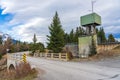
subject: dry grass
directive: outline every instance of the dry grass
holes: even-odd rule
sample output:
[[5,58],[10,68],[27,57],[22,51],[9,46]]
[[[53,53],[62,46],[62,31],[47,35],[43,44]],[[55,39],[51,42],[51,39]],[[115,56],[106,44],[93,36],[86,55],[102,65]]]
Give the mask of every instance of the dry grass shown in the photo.
[[115,50],[106,51],[102,51],[95,55],[91,57],[87,58],[76,58],[71,60],[74,61],[78,61],[76,62],[83,61],[97,61],[102,60],[108,58],[113,58],[119,56],[120,56],[120,49],[113,49]]
[[120,45],[116,47],[115,46],[114,50],[118,50],[119,49],[120,51]]
[[5,70],[0,73],[0,80],[31,80],[36,77],[37,77],[37,73],[36,69],[31,69],[30,64],[28,63],[21,63],[21,65],[20,63],[18,67],[17,65],[15,70],[8,70],[10,71]]
[[7,68],[7,59],[3,57],[0,61],[0,71],[1,71]]
[[120,50],[117,49],[117,50],[104,51],[102,51],[96,55],[89,58],[91,60],[98,60],[107,58],[111,58],[115,57],[120,56]]
[[3,65],[7,64],[7,59],[6,58],[2,58],[0,61],[0,66]]

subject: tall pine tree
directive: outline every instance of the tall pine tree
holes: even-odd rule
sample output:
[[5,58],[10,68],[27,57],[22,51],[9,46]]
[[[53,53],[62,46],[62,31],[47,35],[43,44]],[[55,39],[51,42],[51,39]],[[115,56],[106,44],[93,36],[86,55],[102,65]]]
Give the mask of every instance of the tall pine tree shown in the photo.
[[36,34],[34,34],[33,39],[33,44],[31,46],[32,54],[30,55],[34,55],[34,54],[37,49],[36,41],[37,42]]
[[103,28],[101,26],[100,30],[97,31],[98,41],[100,43],[105,43],[106,42],[106,38],[105,33]]
[[71,43],[78,43],[78,38],[83,35],[85,34],[85,30],[81,27],[77,27],[75,31],[72,29],[69,34],[67,33],[65,33],[64,40],[65,38],[65,42],[66,44]]
[[64,37],[64,29],[63,31],[62,26],[60,20],[58,16],[58,14],[56,11],[54,18],[53,16],[53,21],[49,27],[49,28],[50,35],[49,36],[47,35],[49,43],[48,41],[47,45],[48,43],[48,49],[52,50],[53,52],[57,53],[61,52],[61,51],[65,44]]
[[34,45],[37,41],[36,34],[34,34],[33,41]]
[[79,31],[79,27],[76,28],[75,37],[75,43],[78,43]]
[[75,39],[74,30],[72,29],[70,33],[70,43],[74,43]]
[[89,56],[93,56],[93,55],[97,54],[96,46],[95,41],[93,36],[92,34],[92,38],[90,47],[90,51],[91,55],[90,53]]
[[84,35],[84,29],[82,27],[78,27],[77,26],[76,31],[74,35],[75,35],[74,39],[75,38],[74,40],[76,41],[73,42],[78,43],[78,38],[83,35]]
[[0,36],[0,44],[2,44],[2,36]]
[[66,44],[68,44],[70,42],[70,38],[68,33],[65,33],[64,37],[65,43]]
[[115,42],[115,39],[113,35],[111,34],[109,34],[108,38],[108,42]]

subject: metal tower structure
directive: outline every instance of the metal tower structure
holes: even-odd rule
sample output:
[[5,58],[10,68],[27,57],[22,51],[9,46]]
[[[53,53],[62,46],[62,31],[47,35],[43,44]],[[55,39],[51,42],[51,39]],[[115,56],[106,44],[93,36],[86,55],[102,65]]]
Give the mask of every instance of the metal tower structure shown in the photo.
[[96,13],[93,12],[93,13],[87,15],[81,16],[81,26],[85,27],[86,29],[86,33],[87,35],[96,34],[96,26],[102,25],[101,24],[101,16],[100,16]]

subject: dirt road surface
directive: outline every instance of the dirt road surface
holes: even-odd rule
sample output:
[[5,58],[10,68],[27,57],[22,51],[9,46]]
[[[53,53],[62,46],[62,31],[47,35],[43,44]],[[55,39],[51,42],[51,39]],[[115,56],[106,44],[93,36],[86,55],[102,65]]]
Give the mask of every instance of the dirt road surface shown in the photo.
[[35,80],[120,80],[120,57],[115,59],[109,59],[101,61],[83,62],[72,62],[56,61],[50,60],[38,58],[32,57],[28,57],[27,59],[30,64],[35,67],[39,69],[41,69],[45,71],[43,75],[39,75],[37,79]]

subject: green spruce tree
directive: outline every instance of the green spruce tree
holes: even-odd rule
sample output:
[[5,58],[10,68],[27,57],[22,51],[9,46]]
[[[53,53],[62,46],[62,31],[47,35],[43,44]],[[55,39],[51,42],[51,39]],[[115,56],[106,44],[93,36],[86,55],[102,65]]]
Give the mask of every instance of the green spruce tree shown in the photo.
[[85,30],[81,27],[77,27],[75,31],[72,29],[69,34],[67,33],[66,32],[64,38],[65,40],[66,45],[68,43],[78,43],[78,38],[83,35],[85,34]]
[[92,38],[90,48],[90,55],[88,56],[92,56],[96,54],[97,54],[95,41],[93,36],[92,34]]
[[115,39],[113,35],[111,34],[109,34],[108,38],[108,42],[115,42]]
[[98,41],[100,43],[105,43],[106,42],[106,38],[105,33],[103,28],[101,26],[100,30],[97,31]]
[[2,44],[2,36],[0,36],[0,44]]
[[73,28],[70,33],[70,43],[74,43],[75,39],[75,36]]
[[36,34],[34,34],[33,41],[33,42],[35,45],[37,41]]
[[37,41],[36,34],[34,34],[33,39],[33,44],[31,46],[32,55],[31,53],[32,57],[37,49],[37,45],[36,43]]
[[64,38],[65,44],[66,44],[70,43],[70,39],[69,34],[65,33]]
[[81,27],[79,27],[79,36],[81,36],[85,34],[85,30]]
[[53,52],[57,53],[61,52],[63,47],[64,47],[65,43],[64,38],[64,29],[63,31],[62,26],[60,20],[58,16],[58,14],[56,11],[54,18],[53,16],[53,21],[49,27],[50,36],[49,34],[49,36],[47,35],[49,43],[48,41],[47,45],[48,43],[48,49],[52,50]]
[[39,42],[38,44],[37,42],[37,50],[40,52],[38,53],[43,52],[44,52],[44,50],[45,48],[43,43]]
[[79,27],[76,28],[75,37],[75,41],[73,42],[78,43],[79,31]]

